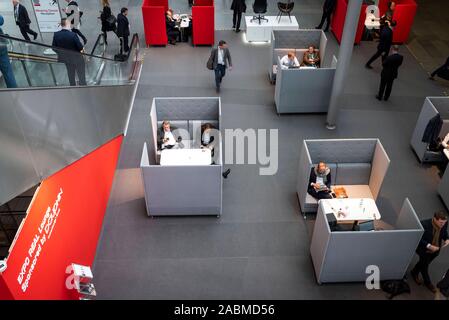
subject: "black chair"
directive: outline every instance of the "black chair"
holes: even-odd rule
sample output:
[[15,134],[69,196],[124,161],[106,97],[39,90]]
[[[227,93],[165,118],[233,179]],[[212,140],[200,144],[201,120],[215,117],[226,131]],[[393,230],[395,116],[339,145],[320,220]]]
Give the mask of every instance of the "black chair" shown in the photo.
[[268,19],[264,18],[266,17],[262,15],[267,12],[267,0],[255,0],[253,4],[253,10],[256,15],[257,13],[257,16],[253,16],[253,18],[249,21],[253,22],[254,20],[258,20],[260,25],[261,23],[261,21],[264,20],[268,22]]
[[279,23],[283,14],[287,14],[289,16],[290,22],[292,22],[290,14],[294,7],[294,1],[292,1],[288,0],[287,3],[279,2],[277,4],[279,11],[279,13],[277,17],[280,19],[278,19]]

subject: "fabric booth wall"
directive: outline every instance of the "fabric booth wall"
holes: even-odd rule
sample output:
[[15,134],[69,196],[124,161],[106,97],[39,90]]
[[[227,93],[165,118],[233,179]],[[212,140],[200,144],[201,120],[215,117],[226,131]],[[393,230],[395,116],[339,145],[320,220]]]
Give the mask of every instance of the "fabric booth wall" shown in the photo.
[[192,9],[193,30],[192,31],[193,45],[214,45],[215,39],[215,17],[214,0],[195,0]]
[[[343,33],[344,26],[348,4],[348,0],[337,0],[337,4],[332,17],[331,26],[331,30],[334,35],[340,44]],[[366,10],[367,6],[366,4],[362,4],[357,30],[354,43],[359,44],[362,38],[364,30],[364,24],[366,16]]]
[[166,45],[168,41],[167,32],[166,33],[165,13],[168,8],[168,0],[144,0],[142,6],[142,12],[144,27],[146,45]]
[[[397,23],[396,27],[394,28],[393,39],[393,43],[405,43],[408,39],[417,9],[417,3],[413,0],[395,0],[396,5],[394,13],[393,18]],[[381,16],[386,12],[388,8],[388,4],[389,0],[379,0],[379,9]]]

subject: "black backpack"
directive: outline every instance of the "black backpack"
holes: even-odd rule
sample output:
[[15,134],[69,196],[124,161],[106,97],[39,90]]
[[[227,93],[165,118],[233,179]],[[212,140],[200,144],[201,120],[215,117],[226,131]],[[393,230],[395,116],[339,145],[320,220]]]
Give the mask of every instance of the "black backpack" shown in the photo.
[[392,299],[396,296],[405,293],[409,293],[409,295],[411,291],[409,285],[406,280],[407,279],[402,279],[400,280],[386,280],[381,282],[381,289],[385,292],[389,294],[389,295],[388,299]]

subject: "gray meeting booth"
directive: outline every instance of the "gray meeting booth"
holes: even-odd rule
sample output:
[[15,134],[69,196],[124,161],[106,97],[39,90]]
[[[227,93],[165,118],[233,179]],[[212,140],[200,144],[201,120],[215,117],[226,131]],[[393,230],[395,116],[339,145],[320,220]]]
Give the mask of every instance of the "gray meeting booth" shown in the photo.
[[411,262],[424,231],[416,213],[409,199],[405,200],[395,223],[386,228],[377,228],[372,231],[332,231],[322,202],[321,200],[315,223],[311,242],[310,251],[317,282],[320,284],[325,283],[350,282],[365,282],[370,275],[378,271],[379,280],[398,280],[403,278]]
[[161,127],[162,121],[169,120],[172,126],[178,128],[173,132],[182,137],[182,141],[174,148],[189,148],[193,149],[200,148],[201,142],[201,124],[210,123],[219,131],[221,123],[221,102],[219,97],[201,97],[197,98],[154,98],[151,107],[149,122],[152,133],[152,138],[149,142],[144,144],[140,164],[144,187],[147,212],[149,216],[202,216],[207,215],[220,216],[222,211],[222,142],[219,134],[213,137],[218,140],[214,148],[213,158],[210,165],[172,165],[166,166],[160,164],[160,153],[157,149],[157,132]]
[[442,140],[448,132],[449,133],[449,97],[426,97],[415,127],[410,143],[419,160],[423,163],[430,162],[439,162],[446,161],[446,158],[442,152],[429,150],[429,144],[422,141],[424,133],[428,124],[431,119],[439,114],[443,122],[443,124],[439,136]]
[[[270,81],[275,84],[275,101],[276,109],[278,114],[289,113],[320,113],[327,112],[337,63],[335,56],[330,59],[326,55],[327,38],[325,34],[322,30],[305,29],[299,30],[278,30],[272,31],[271,38],[270,60],[268,72]],[[301,64],[304,53],[311,44],[319,50],[320,64],[318,68],[304,67],[289,69],[281,68],[280,59],[290,51],[294,51]]]
[[390,164],[390,160],[379,139],[316,139],[314,140],[305,140],[301,143],[296,190],[301,210],[303,214],[317,212],[318,206],[318,201],[307,192],[311,170],[315,166],[321,161],[325,162],[331,170],[332,186],[344,187],[349,198],[368,198],[376,200],[379,194]]

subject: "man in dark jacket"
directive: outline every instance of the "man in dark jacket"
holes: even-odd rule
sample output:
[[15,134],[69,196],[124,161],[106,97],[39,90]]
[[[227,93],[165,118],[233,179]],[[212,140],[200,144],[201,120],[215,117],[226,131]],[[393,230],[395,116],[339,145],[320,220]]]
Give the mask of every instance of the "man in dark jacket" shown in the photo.
[[429,264],[439,255],[441,248],[446,247],[449,243],[449,239],[447,229],[447,215],[442,210],[435,213],[433,218],[421,221],[422,226],[424,230],[424,233],[420,242],[415,252],[419,255],[419,260],[418,262],[411,272],[412,277],[417,284],[421,286],[422,282],[418,274],[421,273],[424,281],[424,285],[435,294],[436,288],[432,283],[428,272]]
[[233,0],[231,7],[231,10],[233,10],[233,29],[235,28],[236,33],[240,32],[240,27],[242,15],[243,12],[246,12],[246,7],[245,0]]
[[435,75],[437,75],[442,78],[446,80],[449,80],[449,57],[448,57],[445,63],[446,64],[444,64],[431,73],[431,75],[429,78],[429,79],[434,80]]
[[320,24],[315,28],[320,30],[323,26],[325,21],[326,21],[326,26],[324,30],[326,33],[329,29],[329,28],[331,20],[331,16],[335,8],[337,0],[325,0],[324,4],[323,5],[323,12]]
[[71,31],[71,23],[66,19],[62,19],[61,22],[62,30],[54,33],[52,46],[66,50],[61,50],[55,49],[58,55],[58,61],[63,62],[66,66],[68,74],[69,82],[71,86],[76,86],[75,72],[78,74],[79,85],[86,85],[85,68],[85,64],[84,59],[81,53],[83,51],[83,47],[76,33]]
[[128,11],[129,10],[125,7],[121,9],[121,13],[117,15],[117,35],[120,39],[120,53],[123,54],[123,49],[125,53],[129,52],[130,48],[129,47],[129,39],[130,33],[129,22],[127,17]]
[[36,40],[38,34],[30,28],[31,21],[28,14],[27,9],[22,5],[21,5],[19,0],[13,0],[14,11],[14,15],[16,23],[19,27],[21,33],[26,41],[30,41],[30,39],[28,35],[29,34],[33,35],[33,40]]
[[393,21],[391,24],[389,21],[386,21],[386,26],[382,29],[379,42],[377,49],[377,51],[369,60],[366,64],[365,67],[369,69],[372,69],[371,63],[373,62],[381,56],[382,56],[382,62],[384,61],[389,54],[393,39],[393,31],[392,27],[393,27],[397,24]]
[[227,44],[224,40],[220,40],[217,48],[212,49],[211,54],[209,59],[213,62],[213,69],[215,73],[215,77],[216,89],[217,93],[220,92],[220,88],[222,80],[226,73],[226,69],[229,65],[229,69],[232,70],[232,61],[229,49],[228,50]]
[[386,102],[389,98],[392,90],[393,81],[397,78],[398,74],[398,69],[401,65],[403,61],[403,56],[398,53],[399,48],[396,44],[393,48],[392,54],[385,59],[382,64],[383,68],[381,74],[381,80],[378,94],[376,96],[377,100],[382,100],[382,96]]
[[[17,83],[14,74],[13,69],[11,65],[9,55],[8,56],[7,40],[0,37],[0,71],[3,75],[4,80],[7,88],[17,88]],[[4,19],[2,15],[0,15],[0,35],[4,35],[2,28],[4,23]]]

